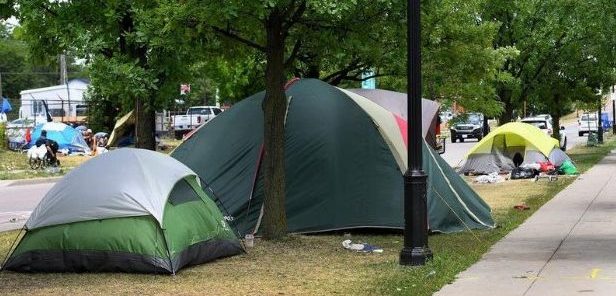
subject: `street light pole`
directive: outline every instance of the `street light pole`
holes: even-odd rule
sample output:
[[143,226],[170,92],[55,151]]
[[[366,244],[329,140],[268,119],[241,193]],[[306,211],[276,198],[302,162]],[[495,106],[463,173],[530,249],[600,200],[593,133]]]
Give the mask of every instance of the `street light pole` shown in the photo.
[[404,237],[404,246],[400,254],[400,264],[416,266],[422,265],[433,256],[428,246],[427,233],[427,198],[426,193],[427,177],[422,168],[422,121],[421,98],[421,56],[420,51],[421,47],[420,38],[420,0],[408,0],[407,5],[407,93],[408,97],[407,110],[408,168],[404,175],[404,216],[405,220]]
[[599,98],[598,116],[597,119],[597,130],[598,134],[597,141],[600,145],[601,144],[604,142],[603,133],[603,129],[602,124],[603,126],[602,119],[602,101],[600,96]]
[[616,98],[612,98],[612,134],[616,135]]

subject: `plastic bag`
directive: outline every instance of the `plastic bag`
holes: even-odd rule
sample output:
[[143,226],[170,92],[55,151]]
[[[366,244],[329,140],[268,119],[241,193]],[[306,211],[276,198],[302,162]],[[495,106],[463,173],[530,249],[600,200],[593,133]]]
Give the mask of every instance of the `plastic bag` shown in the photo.
[[576,168],[570,160],[565,160],[561,166],[560,165],[559,171],[566,175],[574,175],[578,174],[577,168]]

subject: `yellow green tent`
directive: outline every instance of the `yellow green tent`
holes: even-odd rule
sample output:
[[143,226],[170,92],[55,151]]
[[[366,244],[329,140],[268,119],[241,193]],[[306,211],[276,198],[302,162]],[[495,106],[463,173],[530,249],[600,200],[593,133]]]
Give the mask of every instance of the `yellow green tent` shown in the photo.
[[495,172],[507,172],[512,170],[515,166],[513,161],[514,155],[519,154],[523,158],[522,165],[535,163],[550,160],[555,166],[559,166],[566,160],[570,159],[564,152],[559,149],[559,141],[547,135],[538,128],[529,124],[518,122],[511,122],[503,125],[493,131],[485,137],[470,150],[466,157],[466,161],[462,167],[461,172],[465,173],[484,174]]
[[135,120],[135,116],[133,116],[133,111],[126,114],[119,119],[118,119],[110,136],[107,146],[110,147],[116,147],[120,139],[128,133],[134,128]]

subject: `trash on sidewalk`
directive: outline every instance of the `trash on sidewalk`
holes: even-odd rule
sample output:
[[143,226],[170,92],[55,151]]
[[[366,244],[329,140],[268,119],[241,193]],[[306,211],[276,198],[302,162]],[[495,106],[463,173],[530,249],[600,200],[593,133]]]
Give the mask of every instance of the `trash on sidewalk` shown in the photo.
[[524,203],[523,203],[516,205],[512,208],[519,210],[529,210],[530,208],[529,206]]
[[482,175],[475,178],[475,182],[478,183],[484,184],[495,183],[499,183],[504,181],[504,178],[499,175],[498,172],[494,172],[487,175]]
[[364,253],[380,253],[384,252],[382,248],[364,243],[354,243],[350,240],[344,240],[342,243],[343,247],[348,250],[351,250]]

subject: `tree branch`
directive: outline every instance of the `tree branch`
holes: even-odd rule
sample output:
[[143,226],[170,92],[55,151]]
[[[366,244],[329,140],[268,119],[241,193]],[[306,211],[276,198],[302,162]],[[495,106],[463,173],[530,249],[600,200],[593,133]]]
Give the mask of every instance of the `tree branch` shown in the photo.
[[358,81],[363,81],[374,78],[389,76],[393,75],[394,74],[388,73],[384,73],[371,75],[371,76],[364,77],[360,77],[358,76],[362,73],[357,73],[356,75],[348,76],[342,76],[340,80]]
[[327,76],[322,79],[325,81],[329,81],[335,77],[344,74],[348,73],[356,69],[361,68],[359,59],[354,59],[354,60],[350,62],[348,66]]
[[225,30],[216,26],[211,26],[212,29],[217,33],[221,35],[237,41],[244,44],[248,46],[256,49],[262,52],[263,52],[267,51],[265,47],[257,43],[242,37],[237,34],[230,31],[230,29]]
[[307,7],[306,1],[302,0],[297,8],[289,18],[283,22],[283,32],[288,32],[288,31],[294,24],[298,22],[301,17],[304,13]]
[[288,68],[294,61],[298,55],[299,51],[301,47],[301,39],[297,39],[290,55],[284,63],[285,68]]

